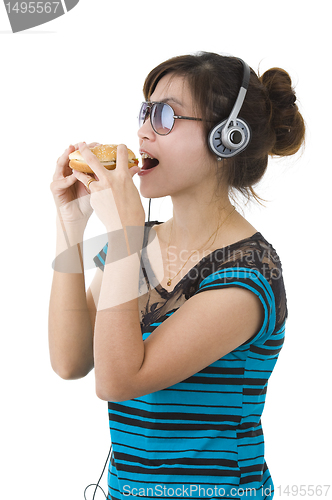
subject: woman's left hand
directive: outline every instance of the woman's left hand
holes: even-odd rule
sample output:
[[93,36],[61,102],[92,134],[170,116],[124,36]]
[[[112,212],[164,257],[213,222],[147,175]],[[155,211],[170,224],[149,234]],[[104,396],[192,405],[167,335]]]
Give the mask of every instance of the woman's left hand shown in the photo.
[[89,179],[95,179],[89,183],[89,189],[91,192],[90,203],[99,218],[105,226],[108,232],[115,231],[130,226],[144,226],[145,222],[145,214],[139,193],[132,179],[135,174],[141,170],[139,166],[128,168],[128,151],[126,145],[118,145],[117,150],[116,168],[113,170],[107,170],[90,150],[85,143],[79,143],[79,150],[84,159],[93,171],[95,176],[76,171],[72,171],[78,180],[86,186]]

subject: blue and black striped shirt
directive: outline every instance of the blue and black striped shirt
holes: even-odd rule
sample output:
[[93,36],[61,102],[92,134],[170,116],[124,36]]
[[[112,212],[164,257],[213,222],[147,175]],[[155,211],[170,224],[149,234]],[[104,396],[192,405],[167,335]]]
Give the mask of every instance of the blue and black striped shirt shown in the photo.
[[[264,320],[259,332],[241,346],[189,378],[171,387],[121,403],[108,402],[109,422],[113,452],[108,471],[108,500],[122,500],[129,496],[143,496],[147,499],[177,497],[229,499],[258,498],[269,500],[273,498],[273,483],[264,456],[264,436],[261,422],[268,382],[283,344],[287,309],[281,264],[276,252],[260,233],[224,248],[216,250],[204,258],[169,292],[158,283],[148,260],[146,250],[150,228],[159,222],[155,221],[147,224],[142,254],[140,284],[144,292],[139,298],[140,315],[143,340],[192,296],[210,290],[231,287],[242,287],[256,294],[264,307]],[[107,250],[107,244],[94,259],[96,265],[103,269]]]

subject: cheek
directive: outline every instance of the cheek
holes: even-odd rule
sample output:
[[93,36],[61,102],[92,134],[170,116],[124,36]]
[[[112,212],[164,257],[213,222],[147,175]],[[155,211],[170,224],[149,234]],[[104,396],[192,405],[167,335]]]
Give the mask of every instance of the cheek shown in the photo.
[[193,142],[192,147],[183,151],[178,155],[174,155],[173,160],[170,166],[170,173],[172,174],[169,179],[172,183],[175,182],[178,187],[180,187],[199,184],[208,178],[211,174],[210,166],[208,157],[204,149],[200,148]]
[[188,162],[192,169],[199,171],[197,172],[205,171],[208,163],[210,163],[210,157],[205,137],[200,130],[193,133],[187,146],[185,156],[186,161]]
[[191,163],[193,162],[197,162],[201,163],[208,155],[208,148],[206,138],[201,128],[192,123],[191,122],[190,133],[189,132],[181,137],[178,137],[176,141],[174,141],[173,146],[171,150],[174,154],[172,154],[173,158],[175,157],[180,158],[181,156],[182,161],[186,160]]

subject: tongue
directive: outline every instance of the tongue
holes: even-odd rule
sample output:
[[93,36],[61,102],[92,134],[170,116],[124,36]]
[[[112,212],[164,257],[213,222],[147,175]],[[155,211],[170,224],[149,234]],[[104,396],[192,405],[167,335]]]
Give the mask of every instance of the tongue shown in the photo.
[[143,168],[144,170],[149,169],[151,169],[155,167],[159,164],[159,161],[157,159],[145,158],[144,161]]

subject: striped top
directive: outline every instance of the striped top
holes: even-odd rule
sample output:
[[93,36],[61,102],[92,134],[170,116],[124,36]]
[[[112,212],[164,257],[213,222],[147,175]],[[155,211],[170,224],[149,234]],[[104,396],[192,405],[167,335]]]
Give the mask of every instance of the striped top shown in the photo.
[[[264,439],[261,421],[268,381],[283,344],[287,307],[280,260],[275,250],[260,233],[224,248],[215,250],[197,263],[170,293],[158,283],[147,257],[146,246],[151,237],[150,228],[160,222],[154,221],[146,224],[141,263],[139,307],[143,341],[191,296],[211,290],[237,286],[245,288],[256,294],[264,307],[264,319],[260,331],[242,345],[189,378],[168,388],[127,401],[108,403],[109,422],[113,451],[108,471],[108,500],[123,500],[129,496],[143,496],[148,499],[176,497],[232,499],[253,498],[272,499],[274,490],[272,479],[264,457]],[[107,249],[107,244],[94,259],[95,264],[103,270]]]

